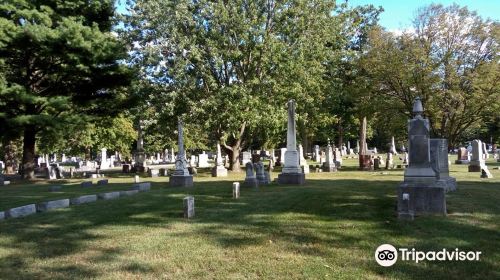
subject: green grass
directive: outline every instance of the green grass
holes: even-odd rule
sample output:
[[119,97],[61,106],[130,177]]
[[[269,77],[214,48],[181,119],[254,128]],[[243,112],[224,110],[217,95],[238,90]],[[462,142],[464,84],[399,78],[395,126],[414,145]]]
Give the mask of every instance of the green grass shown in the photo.
[[[402,170],[367,172],[354,171],[355,160],[348,160],[343,171],[335,173],[312,173],[307,175],[307,186],[279,186],[274,184],[255,190],[242,188],[241,199],[232,199],[231,181],[243,180],[244,174],[233,174],[222,180],[208,177],[205,173],[195,179],[195,188],[169,188],[166,177],[153,178],[153,191],[111,201],[102,201],[0,222],[0,279],[57,279],[80,278],[132,279],[340,279],[397,279],[500,279],[500,171],[491,169],[494,179],[479,179],[479,174],[466,172],[467,166],[452,165],[451,175],[457,178],[459,191],[447,194],[448,217],[432,216],[420,217],[411,223],[398,221],[395,216],[395,193],[398,182],[402,180]],[[78,184],[81,180],[68,180],[60,193],[48,193],[48,183],[20,184],[0,188],[0,210],[28,203],[114,189],[127,190],[133,180],[129,177],[110,178],[110,186],[81,189]],[[439,250],[443,248],[482,251],[481,261],[477,262],[398,262],[391,268],[380,267],[374,260],[374,249],[384,243],[423,250]],[[195,195],[196,219],[188,220],[182,219],[182,198],[187,195]]]

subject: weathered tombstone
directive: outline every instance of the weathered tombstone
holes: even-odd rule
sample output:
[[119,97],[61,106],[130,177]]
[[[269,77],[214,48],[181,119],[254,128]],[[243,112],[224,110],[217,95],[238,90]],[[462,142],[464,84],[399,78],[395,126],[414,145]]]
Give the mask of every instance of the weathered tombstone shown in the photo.
[[219,143],[217,145],[216,165],[212,170],[212,177],[227,177],[228,173],[227,169],[224,166],[222,158],[221,147]]
[[287,149],[285,148],[280,148],[280,155],[279,160],[276,164],[276,165],[281,166],[283,166],[284,165],[285,155]]
[[482,142],[479,140],[473,140],[472,143],[472,157],[468,167],[468,171],[471,172],[481,172],[481,169],[486,166],[485,163],[483,155],[483,151]]
[[409,144],[409,166],[405,169],[404,176],[404,180],[398,187],[398,202],[397,206],[398,218],[412,220],[415,215],[423,214],[427,213],[446,214],[446,208],[445,187],[437,185],[437,177],[436,173],[432,168],[430,156],[429,121],[422,117],[423,107],[420,98],[416,97],[413,107],[414,118],[408,122]]
[[242,165],[245,167],[248,162],[251,162],[252,158],[252,156],[250,152],[242,152]]
[[375,157],[373,161],[374,163],[374,170],[379,170],[381,165],[381,162],[380,158],[376,157],[376,159]]
[[342,155],[338,148],[333,149],[334,157],[335,164],[338,169],[341,168],[343,162],[342,157]]
[[309,174],[310,173],[309,166],[304,156],[303,149],[303,147],[300,143],[299,146],[299,150],[298,148],[299,156],[299,164],[301,168],[303,173],[305,174]]
[[92,187],[93,184],[92,181],[85,181],[81,183],[81,187]]
[[192,196],[187,196],[189,197],[185,197],[183,201],[184,209],[184,218],[185,218],[189,219],[194,217],[195,215],[195,204],[194,197]]
[[324,163],[323,161],[323,168],[322,166],[323,172],[333,172],[337,171],[336,165],[334,161],[334,159],[332,147],[328,140],[328,144],[326,154],[326,158]]
[[394,135],[391,140],[391,144],[389,152],[390,153],[394,155],[397,155],[397,152],[395,142]]
[[98,180],[97,183],[98,186],[107,185],[108,183],[108,179],[100,179],[102,180]]
[[204,150],[201,155],[200,153],[198,156],[198,160],[197,167],[201,168],[205,168],[210,167],[210,164],[208,162],[208,154],[204,153],[206,152]]
[[189,166],[196,166],[197,164],[197,160],[195,155],[191,155],[189,164],[191,165]]
[[134,181],[135,183],[139,183],[140,182],[140,178],[139,175],[135,175],[134,177]]
[[321,159],[320,154],[320,150],[319,145],[315,145],[314,148],[314,159],[316,163],[320,163]]
[[365,170],[363,171],[373,170],[373,168],[371,156],[368,152],[366,140],[366,136],[367,122],[366,117],[363,118],[361,133],[360,136],[361,146],[359,152],[359,170]]
[[387,152],[387,156],[385,169],[393,169],[394,167],[393,159],[393,155],[390,151],[388,154]]
[[255,164],[256,175],[256,179],[257,179],[259,185],[266,185],[270,183],[270,182],[267,181],[267,177],[264,170],[264,166],[262,162],[259,162]]
[[460,147],[457,152],[457,159],[455,162],[455,164],[466,164],[470,163],[470,157],[469,153],[465,147]]
[[108,169],[109,165],[108,161],[107,160],[107,150],[106,148],[102,148],[101,151],[101,162],[100,169],[103,170]]
[[167,176],[167,169],[165,168],[160,168],[159,171],[159,176]]
[[245,164],[246,170],[246,175],[245,180],[242,185],[244,187],[258,187],[258,181],[255,174],[254,169],[254,164],[250,163],[252,162],[247,162],[246,166]]
[[444,187],[447,191],[456,191],[456,179],[449,176],[448,152],[447,150],[448,146],[447,139],[430,139],[430,151],[431,165],[436,174],[436,178],[437,180],[436,185]]
[[233,197],[234,199],[238,199],[240,196],[240,183],[238,182],[233,182]]
[[288,113],[287,136],[287,151],[285,152],[285,156],[284,165],[282,171],[278,176],[278,183],[283,184],[305,184],[305,175],[302,170],[299,164],[299,156],[297,151],[296,140],[296,132],[295,109],[295,100],[291,99],[288,103]]
[[146,156],[144,150],[144,143],[142,133],[142,120],[139,120],[139,123],[137,129],[138,134],[137,137],[137,142],[136,146],[135,159],[134,168],[135,172],[139,172],[140,173],[145,172],[146,164]]
[[69,207],[70,203],[70,199],[61,199],[57,200],[38,203],[36,206],[37,212],[45,212],[53,209],[64,208]]
[[183,140],[183,124],[181,118],[178,121],[178,145],[179,149],[176,160],[175,165],[175,170],[170,177],[169,184],[171,186],[178,186],[189,187],[193,186],[193,176],[189,172],[187,168],[187,161],[185,157],[185,154]]

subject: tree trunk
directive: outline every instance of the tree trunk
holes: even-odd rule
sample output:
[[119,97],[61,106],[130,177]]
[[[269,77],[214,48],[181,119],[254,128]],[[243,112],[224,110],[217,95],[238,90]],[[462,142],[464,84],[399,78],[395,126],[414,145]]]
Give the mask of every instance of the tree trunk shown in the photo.
[[36,132],[34,127],[29,126],[25,128],[24,135],[23,148],[22,171],[22,177],[25,179],[35,179],[34,168],[35,149],[36,137]]
[[338,128],[338,148],[341,149],[342,149],[343,141],[343,137],[344,133],[342,119],[339,119]]
[[234,172],[239,172],[241,171],[240,164],[239,156],[240,154],[240,147],[235,145],[236,146],[232,146],[232,150],[229,152],[230,156],[230,164],[229,169]]
[[5,174],[14,174],[14,172],[17,168],[18,166],[17,161],[18,163],[17,156],[17,148],[18,148],[14,140],[10,139],[4,142],[4,146],[5,158],[4,156],[5,164],[5,171],[4,169]]

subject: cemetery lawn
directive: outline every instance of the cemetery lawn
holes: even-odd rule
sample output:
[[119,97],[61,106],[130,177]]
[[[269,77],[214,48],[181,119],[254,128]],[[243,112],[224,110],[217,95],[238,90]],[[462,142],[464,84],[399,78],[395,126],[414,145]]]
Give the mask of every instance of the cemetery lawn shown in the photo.
[[[419,217],[413,222],[398,221],[395,216],[396,186],[402,179],[403,170],[364,172],[354,170],[355,160],[345,160],[345,169],[336,173],[313,173],[306,175],[306,186],[264,186],[258,190],[242,189],[240,200],[232,199],[231,181],[242,181],[244,174],[232,174],[225,179],[210,178],[206,172],[195,178],[195,188],[169,188],[166,177],[142,179],[153,182],[152,191],[110,201],[100,201],[21,218],[0,221],[0,279],[59,279],[82,278],[131,279],[368,279],[500,279],[500,170],[491,170],[497,163],[487,162],[495,179],[479,179],[479,173],[468,173],[466,165],[451,165],[451,175],[457,178],[459,191],[447,194],[448,217],[432,216]],[[66,180],[60,193],[48,193],[48,183],[16,184],[0,188],[0,210],[46,200],[74,197],[84,193],[96,193],[108,190],[127,190],[132,183],[131,176],[123,177],[110,177],[110,185],[85,189],[78,186],[80,180]],[[380,267],[374,260],[374,250],[383,243],[425,251],[457,248],[467,251],[482,251],[480,262],[425,262],[419,263],[399,261],[391,268]],[[196,217],[190,221],[182,218],[182,199],[187,195],[195,195]]]

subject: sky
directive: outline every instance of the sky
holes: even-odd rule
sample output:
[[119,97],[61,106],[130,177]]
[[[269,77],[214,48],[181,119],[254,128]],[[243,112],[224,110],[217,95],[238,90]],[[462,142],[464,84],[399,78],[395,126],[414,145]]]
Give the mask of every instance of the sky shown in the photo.
[[405,29],[410,27],[412,19],[415,15],[416,9],[429,5],[433,3],[448,6],[455,3],[462,7],[463,6],[467,6],[469,10],[477,12],[482,18],[490,18],[497,21],[500,20],[500,0],[347,0],[350,7],[371,4],[377,7],[381,5],[384,9],[384,12],[380,15],[379,22],[380,25],[391,31]]
[[[382,6],[385,10],[380,16],[379,24],[387,29],[391,31],[405,29],[411,27],[411,21],[414,16],[417,9],[424,6],[427,6],[433,3],[440,4],[447,6],[455,3],[461,6],[467,6],[469,10],[476,11],[482,18],[490,18],[497,21],[500,21],[500,0],[347,0],[350,7],[371,4],[375,6]],[[120,14],[126,12],[125,5],[126,0],[117,0],[117,9]],[[339,3],[346,0],[337,0]]]

